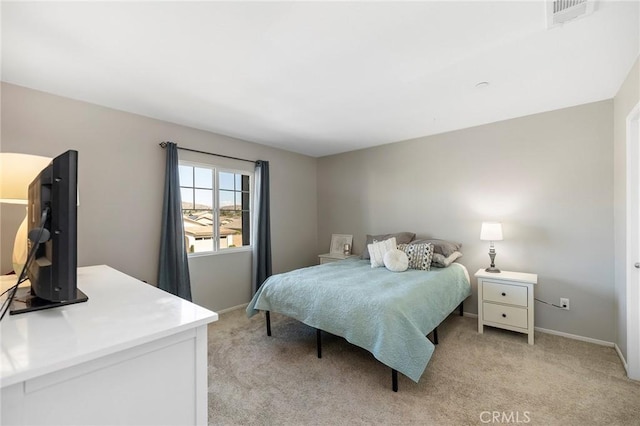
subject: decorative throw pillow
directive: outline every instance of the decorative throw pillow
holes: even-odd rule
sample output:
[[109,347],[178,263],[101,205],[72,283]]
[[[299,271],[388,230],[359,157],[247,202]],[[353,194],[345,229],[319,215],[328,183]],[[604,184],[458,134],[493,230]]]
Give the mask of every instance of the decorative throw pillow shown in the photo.
[[409,244],[402,244],[397,247],[406,253],[408,258],[408,268],[422,270],[430,270],[433,253],[433,245],[430,243],[413,243]]
[[386,234],[378,235],[367,235],[366,240],[361,258],[364,259],[370,259],[370,255],[368,249],[368,245],[376,241],[381,241],[386,240],[395,236],[397,244],[408,243],[412,241],[415,237],[416,233],[406,232],[401,232],[399,233]]
[[431,266],[434,267],[444,268],[447,267],[456,260],[461,257],[462,257],[462,253],[458,251],[454,251],[450,256],[446,257],[443,255],[438,253],[434,253],[432,258],[432,262]]
[[384,256],[386,252],[391,250],[396,249],[396,241],[395,237],[379,242],[375,242],[368,245],[368,250],[370,254],[370,259],[372,269],[373,268],[384,266]]
[[408,258],[405,252],[397,249],[393,249],[386,252],[383,259],[385,267],[389,270],[395,272],[402,272],[408,270]]

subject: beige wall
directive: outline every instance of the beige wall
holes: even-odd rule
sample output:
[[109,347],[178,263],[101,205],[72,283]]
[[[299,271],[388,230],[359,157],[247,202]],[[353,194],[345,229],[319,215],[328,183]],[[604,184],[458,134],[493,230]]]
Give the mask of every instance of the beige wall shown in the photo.
[[[503,222],[505,241],[496,243],[497,267],[507,270],[538,273],[537,298],[558,304],[560,297],[570,297],[571,311],[564,311],[536,302],[536,326],[612,342],[615,337],[613,253],[613,102],[610,100],[491,124],[473,128],[322,158],[318,161],[318,251],[326,250],[332,233],[354,234],[354,251],[361,252],[366,234],[412,231],[421,235],[462,241],[464,257],[460,260],[472,275],[478,268],[488,266],[488,243],[479,241],[481,221],[498,220]],[[474,278],[474,294],[464,308],[469,312],[478,312]]]
[[626,272],[627,268],[626,259],[626,178],[626,117],[640,100],[640,58],[635,63],[614,99],[614,211],[615,233],[615,297],[617,333],[616,342],[626,360],[627,348]]
[[[2,83],[2,109],[1,150],[5,152],[20,152],[53,157],[71,148],[79,151],[79,204],[78,259],[79,265],[107,264],[135,277],[152,283],[156,283],[165,160],[164,152],[157,143],[170,140],[189,148],[220,153],[237,157],[270,161],[273,265],[275,273],[315,263],[317,252],[316,159],[301,155],[141,116]],[[250,297],[251,254],[245,252],[194,258],[190,260],[194,301],[216,311],[248,302]],[[23,207],[3,206],[1,222],[2,274],[11,269],[10,252]]]
[[[488,263],[487,244],[478,240],[482,220],[502,220],[506,239],[496,244],[498,266],[503,269],[539,273],[536,297],[556,304],[561,296],[571,298],[571,311],[561,311],[536,302],[536,326],[623,344],[624,295],[617,261],[614,286],[614,210],[616,259],[620,259],[620,245],[625,232],[619,214],[624,211],[624,160],[621,156],[620,120],[628,104],[638,100],[638,62],[615,99],[349,153],[316,159],[190,128],[2,83],[2,151],[54,156],[70,148],[80,152],[79,265],[108,264],[138,278],[155,284],[165,152],[156,145],[163,140],[173,140],[184,146],[246,158],[259,158],[271,161],[272,227],[275,273],[315,263],[317,252],[327,252],[332,232],[354,234],[354,251],[361,252],[365,234],[411,230],[420,234],[463,241],[463,262],[471,273]],[[250,252],[191,258],[190,263],[195,301],[216,311],[247,302],[250,296]],[[0,211],[1,272],[10,270],[10,250],[24,207],[3,205]],[[466,306],[467,312],[477,312],[475,294]]]

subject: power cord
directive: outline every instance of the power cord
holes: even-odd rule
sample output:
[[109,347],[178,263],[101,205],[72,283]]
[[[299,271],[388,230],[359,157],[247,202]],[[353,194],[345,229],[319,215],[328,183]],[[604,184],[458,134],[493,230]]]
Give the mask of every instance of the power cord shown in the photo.
[[565,308],[561,306],[550,303],[536,298],[533,299],[535,300],[542,303],[564,310]]
[[3,319],[10,307],[15,297],[19,285],[27,280],[27,272],[33,262],[37,250],[40,245],[40,240],[45,230],[44,226],[48,216],[49,208],[43,209],[43,211],[37,237],[33,243],[24,266],[23,267],[16,283],[16,284],[4,291],[0,296],[0,297],[9,292],[9,294],[0,307],[0,321]]

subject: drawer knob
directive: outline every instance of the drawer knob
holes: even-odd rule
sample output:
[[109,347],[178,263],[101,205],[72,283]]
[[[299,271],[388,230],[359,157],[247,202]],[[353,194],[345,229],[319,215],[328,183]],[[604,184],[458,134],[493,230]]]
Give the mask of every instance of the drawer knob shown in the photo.
[[507,315],[504,313],[502,315],[503,318],[506,318]]
[[501,293],[502,296],[506,296],[506,293],[504,292]]

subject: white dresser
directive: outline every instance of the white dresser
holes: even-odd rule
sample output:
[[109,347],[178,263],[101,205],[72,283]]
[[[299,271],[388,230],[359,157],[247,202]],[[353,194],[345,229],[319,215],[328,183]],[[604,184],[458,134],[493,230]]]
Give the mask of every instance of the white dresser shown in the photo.
[[503,271],[499,273],[493,273],[487,272],[483,269],[479,269],[476,273],[478,294],[478,332],[483,334],[483,326],[490,326],[528,334],[528,344],[534,345],[534,287],[537,282],[537,274]]
[[[208,412],[207,355],[207,324],[218,319],[217,314],[144,283],[107,266],[78,268],[78,287],[90,298],[87,302],[16,315],[6,315],[1,324],[1,425],[20,425],[140,425],[151,424],[174,425],[206,425]],[[10,280],[15,280],[15,276],[2,277],[2,284],[6,289]]]

